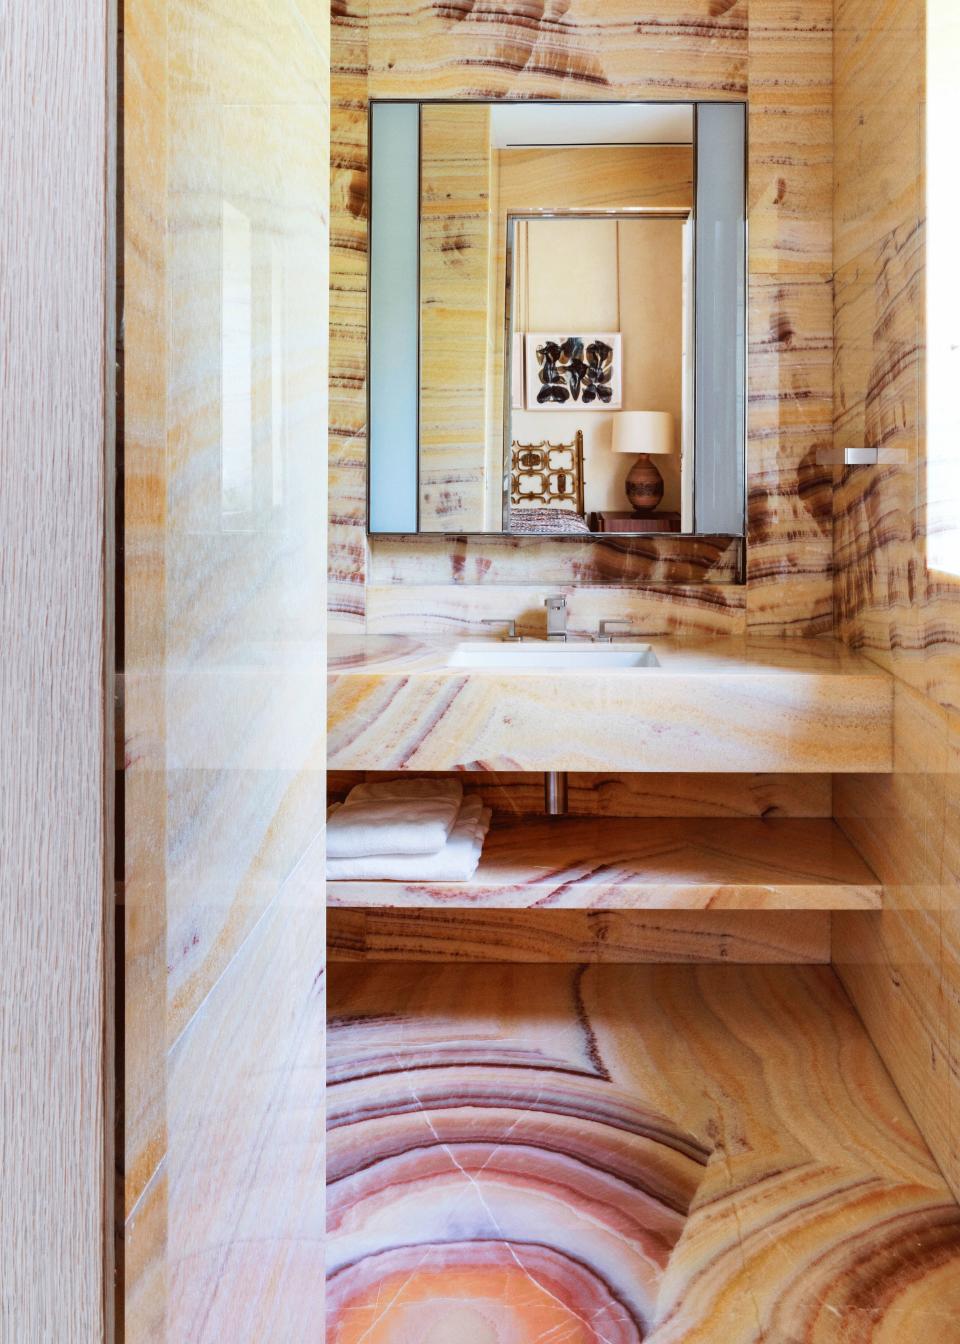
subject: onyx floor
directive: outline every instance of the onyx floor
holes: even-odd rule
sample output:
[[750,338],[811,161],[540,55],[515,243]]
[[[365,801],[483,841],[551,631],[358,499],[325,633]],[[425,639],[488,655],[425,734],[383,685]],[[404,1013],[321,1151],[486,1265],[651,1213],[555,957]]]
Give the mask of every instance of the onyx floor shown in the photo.
[[904,1344],[960,1341],[960,1211],[832,971],[826,967],[469,965],[387,963],[331,967],[329,1050],[329,1340],[334,1344],[630,1344],[634,1341],[793,1344]]

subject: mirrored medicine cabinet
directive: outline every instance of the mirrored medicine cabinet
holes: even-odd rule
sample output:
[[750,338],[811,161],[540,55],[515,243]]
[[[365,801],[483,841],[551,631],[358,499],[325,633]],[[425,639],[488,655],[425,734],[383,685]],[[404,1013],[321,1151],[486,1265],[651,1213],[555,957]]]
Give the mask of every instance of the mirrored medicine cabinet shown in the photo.
[[745,509],[746,308],[745,109],[743,103],[649,103],[374,101],[370,107],[370,203],[368,319],[368,529],[371,534],[527,534],[589,538],[602,533],[743,536]]

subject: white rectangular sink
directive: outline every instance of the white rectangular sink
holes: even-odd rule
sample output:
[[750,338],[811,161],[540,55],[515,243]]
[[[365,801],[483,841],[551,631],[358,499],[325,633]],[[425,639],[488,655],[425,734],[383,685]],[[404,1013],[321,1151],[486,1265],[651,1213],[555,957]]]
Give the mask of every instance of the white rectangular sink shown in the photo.
[[523,671],[651,668],[660,666],[651,645],[644,643],[600,643],[533,640],[529,642],[497,642],[465,641],[458,644],[447,657],[447,665],[452,668],[484,668]]

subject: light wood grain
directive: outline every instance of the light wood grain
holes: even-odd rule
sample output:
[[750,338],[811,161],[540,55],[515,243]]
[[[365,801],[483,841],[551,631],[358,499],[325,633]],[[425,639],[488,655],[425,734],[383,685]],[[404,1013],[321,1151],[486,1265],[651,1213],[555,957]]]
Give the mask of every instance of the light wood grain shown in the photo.
[[827,910],[880,908],[880,883],[836,825],[831,820],[656,819],[528,818],[495,824],[486,837],[478,870],[469,881],[458,883],[358,880],[328,883],[328,904],[369,908],[443,909],[748,910]]
[[0,680],[0,934],[3,1009],[0,1013],[0,1159],[4,1188],[0,1337],[11,1342],[51,1340],[95,1344],[111,1329],[109,1244],[112,1240],[112,1151],[107,1145],[108,1078],[112,1073],[108,989],[112,960],[112,773],[111,520],[114,271],[112,185],[115,11],[102,0],[82,0],[68,7],[42,0],[34,5],[5,7],[0,44],[0,276],[0,644],[3,650]]

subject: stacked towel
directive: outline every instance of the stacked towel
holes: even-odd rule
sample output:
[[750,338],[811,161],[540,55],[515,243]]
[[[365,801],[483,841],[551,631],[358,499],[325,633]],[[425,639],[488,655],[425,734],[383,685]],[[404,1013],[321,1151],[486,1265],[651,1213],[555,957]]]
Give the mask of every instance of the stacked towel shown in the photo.
[[329,858],[348,859],[387,854],[436,854],[445,845],[455,825],[463,799],[462,784],[455,780],[402,779],[357,785],[352,789],[344,804],[333,810],[328,820],[327,853]]
[[[328,849],[327,876],[329,880],[391,880],[433,882],[461,882],[469,880],[476,871],[492,814],[477,795],[462,797],[461,785],[455,784],[462,798],[449,831],[432,852],[412,848],[415,843],[426,844],[426,833],[419,832],[425,812],[431,843],[444,825],[438,813],[425,811],[432,788],[434,804],[451,797],[447,783],[421,780],[358,786],[362,790],[384,790],[399,787],[405,797],[386,798],[382,792],[366,797],[367,804],[376,810],[364,822],[356,788],[344,804],[332,806],[328,814],[328,834],[337,833],[337,854]],[[362,848],[347,855],[343,851],[351,834]],[[400,839],[405,847],[388,850],[384,847]],[[346,825],[341,819],[345,811],[349,815]],[[378,826],[384,839],[377,841]],[[436,792],[443,787],[447,789],[442,795]],[[396,807],[386,811],[388,802]],[[379,852],[372,848],[377,843]]]

